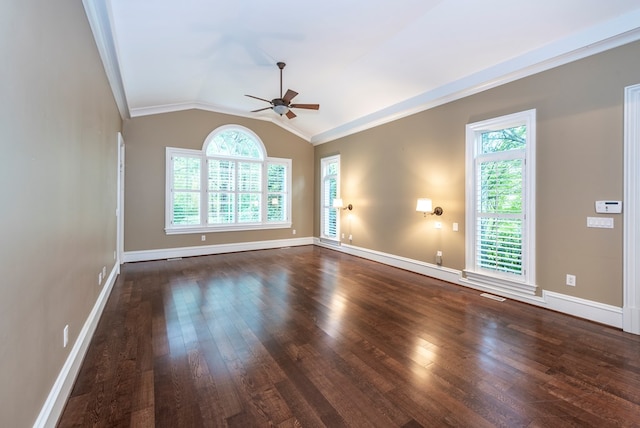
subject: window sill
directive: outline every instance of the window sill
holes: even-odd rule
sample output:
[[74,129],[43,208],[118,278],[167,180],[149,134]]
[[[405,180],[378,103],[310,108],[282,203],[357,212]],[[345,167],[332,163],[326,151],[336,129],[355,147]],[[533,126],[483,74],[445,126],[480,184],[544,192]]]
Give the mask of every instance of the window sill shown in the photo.
[[189,234],[205,233],[224,232],[250,231],[259,230],[282,229],[291,228],[291,222],[286,222],[284,223],[262,224],[239,224],[220,226],[189,226],[165,228],[166,235]]
[[461,281],[471,284],[485,287],[489,287],[497,290],[501,290],[523,296],[529,296],[536,295],[537,286],[536,285],[513,279],[503,277],[493,276],[483,273],[472,271],[464,270]]
[[335,246],[339,246],[342,244],[341,243],[340,239],[336,238],[324,237],[320,237],[320,242],[331,245]]

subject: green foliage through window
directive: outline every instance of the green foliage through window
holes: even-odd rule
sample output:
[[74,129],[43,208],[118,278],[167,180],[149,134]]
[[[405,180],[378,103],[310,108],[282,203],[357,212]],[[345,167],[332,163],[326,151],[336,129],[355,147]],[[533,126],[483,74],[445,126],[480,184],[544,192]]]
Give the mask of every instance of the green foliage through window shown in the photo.
[[481,154],[476,161],[477,185],[476,206],[477,214],[476,237],[476,265],[483,269],[518,275],[522,274],[523,231],[522,226],[524,211],[524,150],[526,146],[526,126],[520,126],[481,133],[479,150]]

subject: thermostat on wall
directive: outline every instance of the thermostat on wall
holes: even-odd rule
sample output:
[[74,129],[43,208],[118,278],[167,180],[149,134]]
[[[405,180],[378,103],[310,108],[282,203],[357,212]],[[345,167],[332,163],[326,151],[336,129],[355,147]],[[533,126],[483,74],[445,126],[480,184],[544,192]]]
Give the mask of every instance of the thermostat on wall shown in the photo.
[[622,201],[595,201],[595,207],[596,213],[622,213]]

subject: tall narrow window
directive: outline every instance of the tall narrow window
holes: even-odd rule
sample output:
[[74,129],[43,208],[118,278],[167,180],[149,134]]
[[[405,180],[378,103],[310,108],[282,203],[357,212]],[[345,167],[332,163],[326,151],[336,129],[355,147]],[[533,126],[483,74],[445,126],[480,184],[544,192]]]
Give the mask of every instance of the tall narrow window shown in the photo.
[[263,144],[255,134],[246,128],[235,125],[219,127],[206,138],[201,151],[167,147],[167,202],[166,233],[193,233],[211,231],[226,231],[291,227],[291,199],[290,189],[291,159],[267,158]]
[[336,209],[333,208],[333,200],[339,197],[340,165],[340,155],[337,155],[321,159],[321,238],[332,240],[338,240],[340,231],[340,216]]
[[530,294],[535,294],[535,233],[534,207],[535,203],[535,110],[527,111],[467,125],[467,227],[466,266],[465,273],[467,280],[504,288],[509,291]]

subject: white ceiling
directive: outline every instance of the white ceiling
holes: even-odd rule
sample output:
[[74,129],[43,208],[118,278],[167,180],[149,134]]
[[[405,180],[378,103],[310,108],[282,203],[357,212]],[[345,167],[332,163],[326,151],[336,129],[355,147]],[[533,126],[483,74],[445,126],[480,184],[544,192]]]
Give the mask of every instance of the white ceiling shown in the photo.
[[[372,0],[325,0],[321,2],[245,0],[83,0],[111,84],[123,116],[136,116],[195,108],[269,120],[314,143],[321,143],[610,48],[640,39],[640,1],[636,0]],[[271,111],[249,112],[269,105],[243,95],[249,94],[268,99],[279,97],[279,71],[275,62],[285,61],[283,88],[298,91],[295,103],[320,103],[319,111],[295,109],[297,117],[290,120]]]

